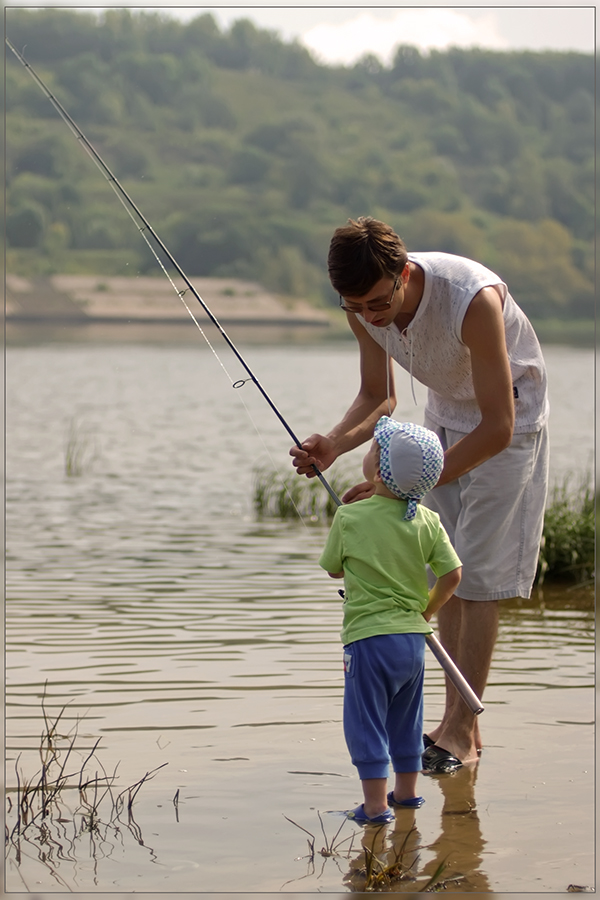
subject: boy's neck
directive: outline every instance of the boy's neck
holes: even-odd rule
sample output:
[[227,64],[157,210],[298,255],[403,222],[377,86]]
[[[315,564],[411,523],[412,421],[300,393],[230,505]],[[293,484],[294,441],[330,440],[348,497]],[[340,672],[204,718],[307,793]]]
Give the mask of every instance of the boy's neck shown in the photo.
[[374,494],[376,495],[385,497],[391,499],[397,500],[401,499],[388,489],[386,485],[381,481],[375,482],[374,489],[375,487]]

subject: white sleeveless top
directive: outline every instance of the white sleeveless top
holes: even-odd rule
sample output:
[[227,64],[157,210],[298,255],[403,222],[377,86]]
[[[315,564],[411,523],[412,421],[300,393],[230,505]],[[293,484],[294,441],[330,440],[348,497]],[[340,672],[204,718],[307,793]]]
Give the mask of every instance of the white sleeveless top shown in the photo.
[[546,370],[538,339],[527,317],[517,305],[500,278],[484,266],[465,258],[444,253],[409,253],[409,260],[420,266],[424,273],[424,288],[422,298],[412,321],[402,334],[394,323],[384,328],[378,328],[357,317],[370,334],[403,368],[429,388],[425,413],[437,424],[464,433],[472,431],[481,421],[481,413],[475,397],[471,367],[470,352],[461,337],[463,319],[471,300],[483,287],[495,285],[499,287],[503,298],[503,315],[508,356],[512,375],[515,410],[515,433],[537,432],[546,423],[549,411]]

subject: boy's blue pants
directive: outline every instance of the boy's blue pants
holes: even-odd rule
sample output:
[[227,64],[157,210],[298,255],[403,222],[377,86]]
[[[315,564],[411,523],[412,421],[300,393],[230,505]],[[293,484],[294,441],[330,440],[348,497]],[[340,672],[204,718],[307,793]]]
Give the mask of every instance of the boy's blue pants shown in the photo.
[[414,772],[422,769],[421,755],[423,751],[423,690],[425,635],[418,633],[379,635],[354,642],[344,647],[345,686],[343,716],[345,738],[353,763],[357,767],[360,780],[388,777],[390,756],[394,772]]

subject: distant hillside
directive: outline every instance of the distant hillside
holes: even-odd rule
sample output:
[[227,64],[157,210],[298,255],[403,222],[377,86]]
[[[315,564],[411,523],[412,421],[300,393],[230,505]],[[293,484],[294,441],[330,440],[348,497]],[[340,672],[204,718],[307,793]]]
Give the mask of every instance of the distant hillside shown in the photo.
[[[100,17],[58,9],[6,9],[6,33],[58,97],[136,201],[187,273],[193,276],[232,277],[259,282],[269,290],[322,303],[336,303],[326,278],[325,261],[331,231],[349,217],[367,213],[389,221],[414,250],[438,249],[474,257],[498,271],[526,311],[536,319],[585,319],[593,316],[594,156],[594,58],[578,53],[504,53],[476,50],[453,50],[422,55],[412,47],[400,47],[389,69],[370,57],[349,68],[319,66],[304,49],[242,20],[223,32],[206,13],[186,24],[124,9],[110,9]],[[6,81],[7,267],[16,275],[154,273],[156,264],[113,193],[21,64],[7,51]]]

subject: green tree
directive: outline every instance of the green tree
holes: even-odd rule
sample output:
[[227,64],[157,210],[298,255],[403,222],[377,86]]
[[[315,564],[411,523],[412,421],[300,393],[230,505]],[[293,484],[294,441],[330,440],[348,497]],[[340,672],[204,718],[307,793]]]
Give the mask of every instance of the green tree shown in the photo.
[[8,245],[14,248],[32,248],[40,246],[46,226],[46,218],[44,209],[38,204],[31,202],[6,215],[6,233]]
[[542,318],[550,316],[568,317],[571,297],[578,296],[581,302],[592,293],[591,285],[573,263],[573,244],[569,232],[557,222],[547,219],[534,224],[512,220],[507,220],[497,223],[492,232],[492,267],[504,278],[519,304],[532,316]]
[[253,184],[257,182],[261,182],[269,171],[272,165],[272,159],[263,151],[256,147],[248,146],[241,148],[235,152],[231,160],[230,175],[231,180],[236,183],[247,184]]
[[[354,66],[319,66],[304,49],[246,21],[222,30],[208,13],[186,24],[155,13],[112,8],[94,16],[60,9],[6,9],[7,32],[85,132],[184,265],[193,274],[243,274],[285,292],[310,292],[331,299],[326,273],[326,250],[333,228],[351,216],[370,214],[389,220],[414,248],[443,249],[479,258],[511,280],[511,288],[537,315],[590,316],[593,306],[594,260],[594,57],[590,54],[498,52],[456,48],[423,54],[413,47],[399,47],[390,67],[366,57]],[[41,269],[57,262],[75,272],[98,265],[122,271],[124,247],[150,271],[157,265],[106,183],[27,72],[10,52],[6,60],[6,206],[12,240],[33,246],[12,247],[9,259],[25,275],[36,265],[32,251],[37,246]]]
[[69,58],[56,66],[58,84],[56,93],[62,103],[70,108],[73,117],[83,122],[92,121],[99,124],[119,123],[123,114],[123,105],[119,93],[113,89],[113,72],[109,64],[105,62],[94,52],[88,51]]
[[423,209],[412,214],[407,221],[404,236],[410,249],[421,251],[438,251],[457,254],[477,259],[483,253],[485,246],[485,233],[471,219],[466,212],[453,213]]
[[506,213],[511,217],[527,221],[536,221],[548,216],[549,209],[544,172],[535,155],[529,150],[525,150],[512,164],[508,169],[509,177],[506,189],[508,200],[506,207]]

